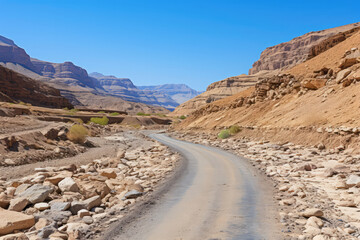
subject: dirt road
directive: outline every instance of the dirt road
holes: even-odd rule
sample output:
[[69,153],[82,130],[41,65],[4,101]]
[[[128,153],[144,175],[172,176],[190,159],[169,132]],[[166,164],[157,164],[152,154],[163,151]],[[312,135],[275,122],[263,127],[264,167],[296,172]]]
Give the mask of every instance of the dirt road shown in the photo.
[[179,177],[170,185],[168,191],[156,197],[155,203],[151,208],[137,214],[128,224],[116,226],[106,235],[104,239],[130,239],[134,240],[141,239],[171,240],[176,239],[238,239],[242,240],[271,239],[283,239],[279,234],[279,227],[276,219],[277,215],[271,192],[272,187],[253,171],[246,160],[218,149],[176,140],[163,135],[153,134],[153,138],[181,153],[187,161],[185,168]]

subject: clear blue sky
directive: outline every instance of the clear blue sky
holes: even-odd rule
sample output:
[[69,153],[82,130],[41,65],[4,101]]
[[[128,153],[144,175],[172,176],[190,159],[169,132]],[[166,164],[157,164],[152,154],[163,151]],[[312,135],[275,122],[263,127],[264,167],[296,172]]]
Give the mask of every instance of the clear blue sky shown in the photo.
[[262,50],[270,46],[286,41],[310,31],[325,29],[360,21],[360,15],[356,12],[360,7],[360,1],[273,1],[191,0],[150,0],[146,1],[128,0],[109,1],[103,0],[0,0],[2,22],[0,34],[13,40],[33,57],[43,60],[55,62],[71,61],[91,72],[95,71],[120,77],[130,77],[136,85],[151,85],[169,83],[184,83],[198,90],[203,90],[211,83],[232,76],[246,73],[254,61],[258,59]]

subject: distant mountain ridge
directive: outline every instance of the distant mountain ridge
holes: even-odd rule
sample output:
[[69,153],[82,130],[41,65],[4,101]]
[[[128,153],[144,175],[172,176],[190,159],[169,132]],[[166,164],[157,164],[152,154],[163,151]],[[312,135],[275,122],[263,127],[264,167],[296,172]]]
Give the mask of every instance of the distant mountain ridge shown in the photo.
[[181,104],[193,98],[202,93],[202,91],[197,91],[191,88],[185,84],[162,84],[164,85],[146,86],[137,86],[139,89],[144,90],[151,91],[155,91],[163,93],[169,96],[176,102],[179,104]]
[[[111,106],[114,108],[121,108],[125,105],[117,103],[116,97],[123,100],[138,103],[137,107],[132,107],[128,104],[129,109],[118,109],[128,111],[148,111],[165,112],[158,107],[163,107],[172,110],[179,105],[179,99],[175,100],[163,91],[156,91],[145,89],[140,89],[135,86],[129,78],[118,78],[114,76],[105,76],[99,73],[88,74],[86,70],[70,62],[58,63],[53,63],[31,58],[26,51],[18,46],[10,39],[0,36],[0,65],[32,78],[46,83],[60,90],[62,95],[69,99],[73,105],[81,105],[95,107],[104,107]],[[195,90],[189,89],[189,100],[193,95]],[[146,107],[140,104],[145,104],[154,106]],[[107,106],[100,106],[106,102]]]

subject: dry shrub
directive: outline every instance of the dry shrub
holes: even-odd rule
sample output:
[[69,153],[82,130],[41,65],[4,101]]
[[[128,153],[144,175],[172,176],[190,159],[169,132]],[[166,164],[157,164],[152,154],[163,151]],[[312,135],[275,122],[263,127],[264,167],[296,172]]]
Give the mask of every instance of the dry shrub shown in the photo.
[[79,124],[76,124],[72,126],[67,134],[68,139],[73,142],[76,143],[82,144],[83,143],[86,141],[86,137],[88,136],[88,130],[83,126]]

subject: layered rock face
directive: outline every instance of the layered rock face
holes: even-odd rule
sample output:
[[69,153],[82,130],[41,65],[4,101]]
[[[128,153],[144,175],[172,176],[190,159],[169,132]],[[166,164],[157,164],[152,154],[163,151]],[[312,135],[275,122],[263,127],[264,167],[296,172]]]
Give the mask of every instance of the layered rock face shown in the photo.
[[0,61],[3,62],[9,62],[18,63],[22,65],[31,70],[35,70],[35,68],[31,61],[29,56],[25,51],[25,50],[17,46],[13,41],[2,36],[0,36]]
[[101,88],[100,84],[93,78],[89,76],[86,70],[80,67],[75,65],[71,62],[57,63],[52,63],[38,60],[32,58],[31,61],[34,65],[37,73],[45,77],[55,79],[56,82],[60,84],[64,83],[75,85],[79,85],[83,87],[97,88]]
[[175,101],[179,104],[181,104],[193,98],[202,93],[202,92],[197,91],[184,84],[163,84],[165,85],[151,86],[138,86],[139,89],[149,91],[154,91],[159,92],[165,94],[169,96]]
[[245,75],[245,74],[238,76],[232,77],[213,83],[208,86],[207,90],[203,93],[184,103],[177,107],[172,114],[175,116],[188,115],[193,112],[193,111],[202,107],[209,103],[213,102],[217,100],[222,99],[240,92],[250,87],[255,85],[259,78],[264,77],[271,73],[264,72],[254,75]]
[[68,100],[60,95],[60,91],[47,85],[37,81],[15,72],[9,69],[0,66],[0,99],[3,101],[8,101],[15,100],[22,101],[33,104],[33,105],[51,107],[61,108],[68,107],[72,107]]
[[173,110],[179,104],[170,97],[162,92],[149,90],[142,90],[138,88],[134,85],[130,79],[126,78],[118,78],[114,76],[105,76],[99,73],[92,73],[90,75],[98,80],[102,88],[106,91],[112,95],[118,96],[125,100],[133,102],[139,102],[151,105],[160,106]]
[[252,68],[249,70],[249,74],[254,74],[260,71],[265,70],[274,70],[279,69],[290,68],[298,64],[307,60],[311,51],[312,47],[320,44],[324,40],[341,32],[345,32],[352,29],[360,26],[360,23],[356,23],[347,25],[330,29],[308,33],[299,37],[297,37],[288,42],[282,43],[272,47],[267,48],[262,52],[259,60],[254,63]]

